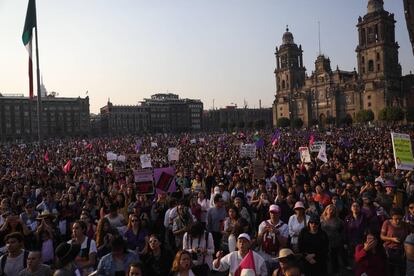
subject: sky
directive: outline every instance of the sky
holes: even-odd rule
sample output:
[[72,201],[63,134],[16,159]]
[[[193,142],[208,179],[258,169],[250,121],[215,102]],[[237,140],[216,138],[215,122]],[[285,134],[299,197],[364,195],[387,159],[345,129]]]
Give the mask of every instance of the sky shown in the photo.
[[[295,43],[302,45],[305,66],[309,75],[314,68],[314,62],[318,54],[318,21],[320,22],[321,44],[322,53],[331,58],[331,67],[351,71],[356,67],[357,19],[365,14],[368,0],[139,0],[36,0],[37,8],[40,70],[47,90],[57,92],[60,97],[85,97],[88,90],[91,113],[98,113],[108,100],[117,105],[132,105],[156,93],[176,93],[182,98],[201,99],[206,109],[218,108],[236,104],[240,107],[246,102],[249,108],[258,107],[260,99],[263,107],[271,107],[276,92],[274,71],[275,67],[275,47],[280,45],[287,25],[294,36]],[[28,0],[0,0],[0,93],[16,93],[28,95],[27,52],[21,40]],[[385,0],[384,9],[396,15],[396,39],[400,45],[399,59],[405,74],[413,70],[414,61],[405,21],[402,0]]]

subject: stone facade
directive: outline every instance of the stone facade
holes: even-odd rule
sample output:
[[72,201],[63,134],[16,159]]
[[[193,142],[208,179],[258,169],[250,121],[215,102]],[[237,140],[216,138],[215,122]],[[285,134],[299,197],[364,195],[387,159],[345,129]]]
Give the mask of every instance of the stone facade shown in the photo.
[[203,129],[207,131],[215,131],[220,130],[224,128],[230,129],[236,127],[241,128],[250,127],[250,128],[254,127],[258,124],[262,124],[264,128],[268,128],[272,126],[272,108],[238,108],[234,106],[228,106],[230,107],[205,111],[203,115]]
[[356,50],[358,68],[351,71],[344,71],[337,68],[332,70],[329,58],[321,54],[316,58],[314,71],[308,76],[303,65],[302,47],[295,44],[292,33],[287,29],[282,38],[282,45],[276,48],[276,66],[275,73],[277,90],[273,107],[273,123],[276,124],[278,118],[285,117],[292,119],[298,117],[302,119],[305,126],[309,126],[317,122],[322,125],[326,124],[327,118],[334,119],[337,123],[347,117],[355,118],[357,112],[362,109],[367,110],[372,110],[376,120],[381,109],[387,106],[396,106],[405,107],[408,93],[401,85],[403,79],[401,73],[401,67],[398,61],[398,44],[395,40],[395,24],[394,15],[384,10],[382,0],[370,0],[368,4],[367,13],[364,17],[359,17],[357,25],[359,41]]

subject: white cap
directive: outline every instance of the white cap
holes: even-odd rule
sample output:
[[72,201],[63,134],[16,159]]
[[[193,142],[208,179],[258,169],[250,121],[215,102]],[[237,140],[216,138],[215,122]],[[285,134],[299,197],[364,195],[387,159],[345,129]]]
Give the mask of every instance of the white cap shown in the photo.
[[252,241],[251,240],[250,236],[246,233],[243,233],[239,235],[238,238],[238,239],[243,238],[247,239],[248,241]]

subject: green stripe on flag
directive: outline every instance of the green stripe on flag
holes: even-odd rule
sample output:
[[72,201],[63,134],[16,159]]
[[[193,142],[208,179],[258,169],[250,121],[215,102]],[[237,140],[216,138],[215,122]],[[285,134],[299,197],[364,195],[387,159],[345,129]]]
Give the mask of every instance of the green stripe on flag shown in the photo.
[[23,44],[26,45],[31,41],[33,28],[35,28],[37,23],[36,16],[36,11],[35,0],[29,0],[28,5],[25,22],[22,38]]

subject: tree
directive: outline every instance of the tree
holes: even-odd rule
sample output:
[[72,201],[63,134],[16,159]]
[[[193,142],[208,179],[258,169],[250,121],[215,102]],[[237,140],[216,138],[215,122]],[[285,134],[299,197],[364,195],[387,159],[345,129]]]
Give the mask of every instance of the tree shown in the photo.
[[277,127],[279,127],[283,128],[288,127],[290,126],[290,122],[289,118],[283,117],[282,117],[278,119],[277,122]]
[[340,124],[343,125],[348,126],[352,125],[353,121],[352,117],[350,116],[352,115],[347,114],[345,117],[340,120]]
[[330,115],[330,117],[329,115],[326,119],[326,123],[330,125],[335,124],[336,120],[336,118]]
[[374,115],[373,111],[369,109],[370,110],[360,110],[356,115],[356,121],[362,123],[366,123],[374,120]]
[[410,109],[406,110],[405,116],[408,122],[414,122],[414,109]]
[[300,118],[294,118],[292,121],[292,126],[295,128],[301,128],[303,125],[303,120]]
[[399,107],[388,107],[387,116],[388,120],[393,122],[400,121],[404,119],[404,114],[403,110]]
[[266,124],[264,120],[258,120],[256,121],[255,122],[255,128],[257,129],[261,129],[265,128],[265,126]]
[[392,122],[400,121],[404,119],[404,114],[403,110],[399,107],[387,107],[383,109],[382,109],[379,114],[379,120],[383,121]]

